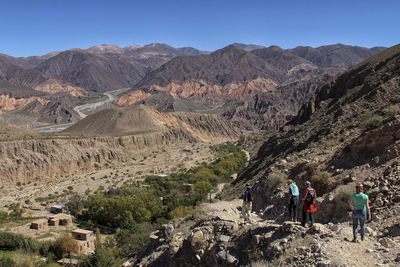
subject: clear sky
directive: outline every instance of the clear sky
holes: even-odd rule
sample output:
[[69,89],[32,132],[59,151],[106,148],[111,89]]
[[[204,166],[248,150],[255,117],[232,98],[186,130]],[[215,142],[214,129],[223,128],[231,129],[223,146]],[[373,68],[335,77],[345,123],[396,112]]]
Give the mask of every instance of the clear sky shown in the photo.
[[0,0],[0,53],[17,56],[41,55],[51,51],[59,51],[77,47],[84,48],[105,43],[118,45],[122,47],[137,44],[166,43],[175,47],[191,46],[203,50],[216,50],[234,42],[251,43],[267,46],[277,45],[287,49],[301,45],[316,46],[339,43],[369,47],[378,46],[390,46],[400,43],[400,0],[317,0],[273,0],[212,0],[148,0],[96,0]]

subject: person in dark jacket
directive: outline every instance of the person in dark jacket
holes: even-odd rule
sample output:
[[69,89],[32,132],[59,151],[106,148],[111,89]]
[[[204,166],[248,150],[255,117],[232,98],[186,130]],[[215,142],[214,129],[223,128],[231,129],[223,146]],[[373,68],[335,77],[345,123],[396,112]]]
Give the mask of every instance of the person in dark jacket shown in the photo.
[[314,219],[314,215],[313,214],[317,211],[316,204],[317,193],[311,186],[311,184],[308,180],[306,183],[306,188],[305,193],[303,199],[303,212],[302,225],[304,228],[307,221],[307,214],[310,219],[310,226],[312,226],[315,221]]
[[252,208],[252,196],[249,185],[247,183],[246,185],[246,189],[243,195],[242,215],[246,220],[248,220],[250,215],[250,212]]
[[[288,201],[289,215],[290,220],[294,221],[292,222],[297,222],[297,208],[300,203],[299,192],[298,188],[295,182],[291,179],[290,178],[288,182],[289,188],[289,197]],[[293,212],[293,217],[292,215]]]

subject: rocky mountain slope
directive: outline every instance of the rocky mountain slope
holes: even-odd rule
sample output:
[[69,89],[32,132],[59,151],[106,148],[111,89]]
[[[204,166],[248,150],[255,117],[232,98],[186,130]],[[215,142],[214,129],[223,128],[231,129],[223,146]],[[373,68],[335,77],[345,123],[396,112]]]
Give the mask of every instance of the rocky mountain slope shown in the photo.
[[[326,186],[321,193],[332,189],[341,184],[348,182],[348,176],[361,181],[370,176],[379,176],[398,156],[397,139],[399,100],[397,96],[400,89],[400,73],[398,68],[400,61],[400,46],[395,46],[368,59],[320,87],[311,99],[302,107],[297,116],[276,135],[270,138],[260,149],[258,155],[243,174],[239,177],[238,181],[251,179],[256,185],[257,190],[270,192],[268,186],[268,177],[273,173],[278,171],[302,180],[311,179],[310,175],[320,171],[329,173]],[[268,193],[269,197],[256,202],[257,207],[265,206],[265,202],[270,202],[276,197]],[[312,164],[312,170],[307,168]],[[371,174],[366,176],[368,170]]]
[[96,55],[80,50],[70,50],[61,53],[38,65],[34,69],[44,74],[47,78],[54,78],[66,82],[70,82],[80,87],[82,87],[90,91],[99,92],[128,87],[136,83],[145,75],[146,71],[145,67],[136,62],[132,62],[124,58],[117,55]]
[[[223,190],[221,198],[232,201],[218,203],[198,209],[202,216],[196,215],[183,221],[177,221],[151,236],[152,243],[136,262],[145,266],[169,265],[192,266],[218,265],[223,266],[251,265],[256,266],[358,266],[362,265],[397,266],[400,261],[400,198],[398,194],[400,187],[400,98],[400,45],[396,45],[364,61],[319,87],[311,99],[302,107],[297,116],[264,143],[246,168],[230,186]],[[287,206],[287,182],[289,178],[294,179],[303,193],[305,180],[310,180],[317,193],[317,203],[316,224],[310,228],[288,221]],[[349,223],[351,217],[350,202],[351,196],[355,191],[355,182],[363,182],[371,203],[372,221],[367,223],[366,240],[359,243],[352,243],[352,229]],[[234,199],[242,195],[246,183],[250,184],[253,194],[253,214],[247,222],[239,218],[240,201]]]
[[[37,180],[46,181],[56,176],[89,172],[96,168],[100,168],[113,162],[120,164],[132,158],[132,154],[142,150],[160,149],[172,144],[177,144],[201,142],[220,142],[237,140],[243,132],[223,119],[215,115],[204,115],[185,113],[173,113],[163,114],[143,105],[102,111],[89,116],[62,132],[57,136],[37,137],[31,140],[27,130],[21,132],[18,136],[22,135],[27,138],[15,138],[27,140],[1,141],[0,158],[0,184],[2,185],[19,182],[25,182]],[[4,140],[14,140],[7,131],[3,135],[10,135]]]
[[[200,103],[208,107],[208,111],[216,111],[228,119],[234,119],[246,128],[277,129],[295,115],[302,103],[307,100],[318,86],[340,72],[382,49],[378,48],[371,49],[341,45],[337,45],[315,48],[305,48],[308,52],[303,52],[302,47],[290,50],[285,50],[275,46],[247,51],[238,47],[248,48],[247,46],[231,45],[207,55],[187,57],[177,57],[149,74],[133,87],[131,91],[119,98],[116,103],[120,105],[128,105],[139,102],[144,103],[152,103],[158,107],[163,107],[162,100],[156,97],[151,100],[143,100],[161,92],[166,92],[182,103],[178,98],[186,98],[196,106]],[[287,97],[294,96],[288,99],[282,98],[283,94]],[[298,94],[306,97],[297,97]]]

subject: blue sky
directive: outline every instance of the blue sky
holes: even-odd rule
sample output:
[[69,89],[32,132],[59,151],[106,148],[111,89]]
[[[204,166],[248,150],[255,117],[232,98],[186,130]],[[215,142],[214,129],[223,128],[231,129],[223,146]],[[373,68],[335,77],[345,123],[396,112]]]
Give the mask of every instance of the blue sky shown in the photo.
[[400,1],[396,0],[369,1],[349,0],[345,1],[313,0],[288,0],[272,1],[244,0],[240,1],[232,0],[197,1],[187,0],[154,0],[150,1],[122,0],[97,1],[87,0],[2,0],[0,4],[0,53],[18,56],[41,55],[51,51],[64,50],[77,47],[84,48],[105,43],[118,45],[122,47],[135,44],[166,43],[175,47],[191,46],[203,50],[216,50],[234,42],[251,43],[267,46],[277,45],[287,49],[301,45],[317,46],[338,43],[369,47],[378,46],[390,46],[400,43]]

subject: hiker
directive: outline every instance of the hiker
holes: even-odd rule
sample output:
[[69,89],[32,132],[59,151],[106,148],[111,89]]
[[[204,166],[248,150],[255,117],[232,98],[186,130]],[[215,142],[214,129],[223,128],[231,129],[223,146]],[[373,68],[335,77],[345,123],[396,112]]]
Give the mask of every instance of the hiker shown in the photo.
[[246,189],[243,196],[242,214],[243,217],[247,220],[249,219],[251,208],[252,210],[252,197],[250,189],[249,184],[246,184]]
[[367,195],[363,193],[363,184],[361,183],[357,183],[356,186],[356,193],[352,195],[352,205],[351,207],[353,211],[352,213],[353,231],[353,238],[352,242],[357,242],[357,233],[358,223],[360,224],[361,232],[361,241],[365,240],[364,239],[365,233],[365,223],[366,219],[371,220],[371,216],[368,196]]
[[316,203],[316,199],[317,195],[315,189],[311,188],[311,183],[308,181],[306,181],[306,188],[303,200],[303,213],[302,224],[301,224],[304,228],[307,221],[307,215],[309,216],[310,220],[310,227],[312,226],[314,222],[314,218],[313,213],[317,212]]
[[[299,195],[299,191],[297,186],[295,182],[291,179],[290,178],[288,182],[289,188],[289,197],[288,201],[289,215],[290,220],[294,221],[292,222],[297,222],[297,208],[300,202]],[[292,214],[292,210],[293,212],[293,217]]]

